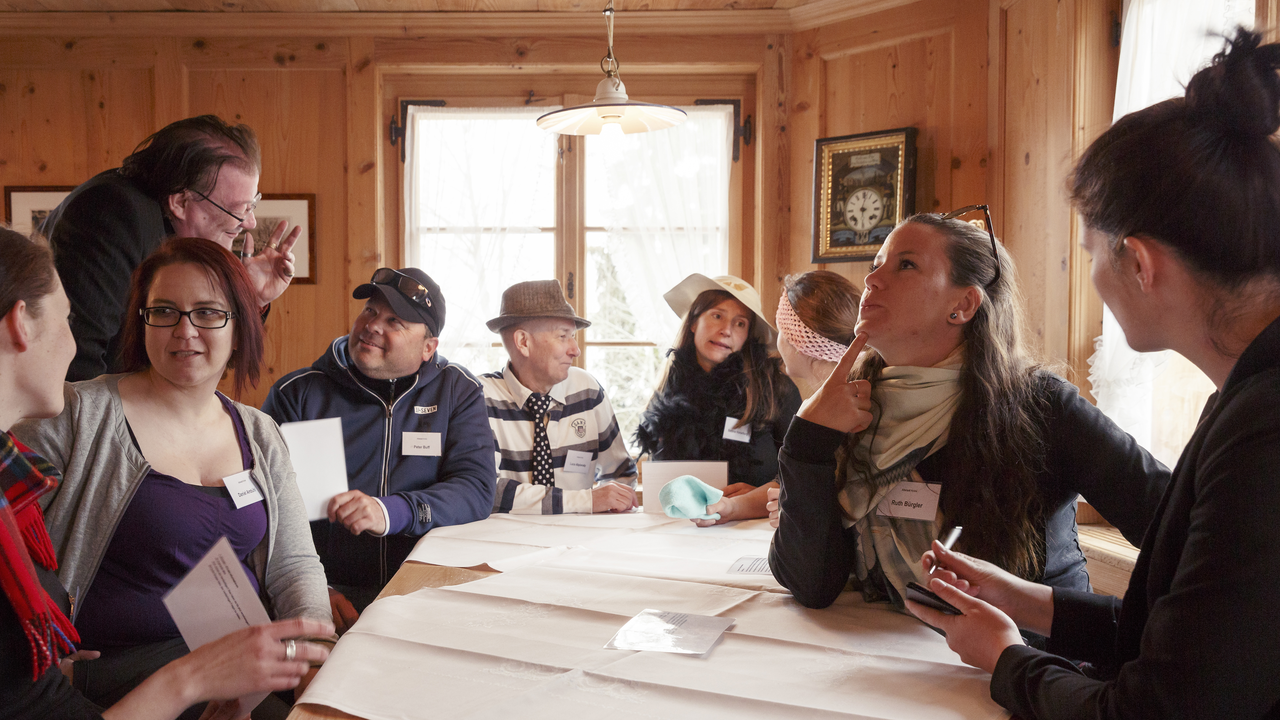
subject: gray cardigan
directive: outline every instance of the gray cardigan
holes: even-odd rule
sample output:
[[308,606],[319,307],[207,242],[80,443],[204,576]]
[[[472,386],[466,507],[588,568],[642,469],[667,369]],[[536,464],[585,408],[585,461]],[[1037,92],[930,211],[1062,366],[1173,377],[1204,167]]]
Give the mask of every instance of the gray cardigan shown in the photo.
[[[59,579],[74,597],[85,597],[117,526],[135,491],[151,468],[130,438],[118,389],[119,375],[108,375],[92,380],[64,385],[65,408],[59,416],[46,420],[22,421],[13,428],[13,434],[64,473],[58,488],[41,500],[49,532],[59,563]],[[265,499],[269,528],[262,543],[251,553],[248,564],[256,574],[269,615],[275,620],[301,617],[328,621],[331,617],[324,572],[314,548],[286,445],[273,419],[255,409],[235,403],[246,430],[253,459],[252,479]]]

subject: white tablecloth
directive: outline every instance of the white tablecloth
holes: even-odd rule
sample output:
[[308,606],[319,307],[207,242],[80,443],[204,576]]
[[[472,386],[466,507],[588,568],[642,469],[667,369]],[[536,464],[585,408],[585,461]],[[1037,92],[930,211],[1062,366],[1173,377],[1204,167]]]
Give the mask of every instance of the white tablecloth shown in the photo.
[[[1007,715],[988,698],[989,675],[962,664],[937,632],[885,605],[869,605],[850,593],[825,610],[803,609],[767,575],[729,575],[726,568],[740,556],[766,556],[770,530],[762,520],[703,529],[652,515],[539,517],[497,516],[478,523],[432,531],[410,557],[450,558],[452,564],[475,558],[507,570],[483,580],[442,589],[427,589],[374,602],[339,643],[302,699],[375,720],[406,718],[545,718],[557,720],[671,717],[708,719],[801,717],[884,718],[1001,718]],[[602,649],[627,619],[647,608],[736,618],[720,644],[704,657]]]

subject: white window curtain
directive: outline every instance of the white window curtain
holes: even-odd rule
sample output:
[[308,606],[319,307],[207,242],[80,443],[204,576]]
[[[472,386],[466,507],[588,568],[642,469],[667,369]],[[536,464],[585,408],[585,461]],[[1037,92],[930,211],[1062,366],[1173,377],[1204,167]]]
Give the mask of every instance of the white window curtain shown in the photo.
[[[1223,48],[1222,35],[1230,35],[1237,25],[1253,26],[1255,0],[1125,0],[1119,72],[1113,121],[1168,98],[1182,95],[1189,78]],[[1100,409],[1169,465],[1181,451],[1196,417],[1181,424],[1180,442],[1160,438],[1158,408],[1170,406],[1160,395],[1168,390],[1158,387],[1157,380],[1171,360],[1168,352],[1137,353],[1127,345],[1123,333],[1109,309],[1104,309],[1103,335],[1095,341],[1096,352],[1089,360],[1091,389]],[[1199,374],[1180,358],[1172,358],[1178,372],[1189,375]],[[1208,380],[1201,375],[1191,380],[1201,386]]]
[[478,374],[503,367],[504,351],[490,347],[498,338],[484,324],[498,313],[502,290],[514,283],[529,280],[554,278],[555,172],[558,155],[555,136],[536,127],[535,118],[553,108],[458,108],[411,106],[408,113],[404,197],[406,259],[409,265],[422,268],[440,285],[447,304],[446,326],[441,334],[440,353]]
[[615,137],[591,136],[587,137],[586,226],[603,228],[603,237],[589,237],[588,246],[606,248],[614,266],[620,270],[621,288],[630,321],[624,326],[595,327],[592,339],[648,341],[666,349],[671,343],[680,323],[661,296],[692,272],[713,276],[727,273],[729,233],[728,203],[733,123],[732,106],[686,106],[687,122],[667,130]]

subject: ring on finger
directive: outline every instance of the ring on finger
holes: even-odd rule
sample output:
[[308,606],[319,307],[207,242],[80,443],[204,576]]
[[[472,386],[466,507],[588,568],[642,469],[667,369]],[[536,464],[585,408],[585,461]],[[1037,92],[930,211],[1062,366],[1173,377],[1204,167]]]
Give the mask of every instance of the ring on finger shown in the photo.
[[285,642],[285,661],[290,662],[294,660],[296,656],[297,647],[296,640],[290,639]]

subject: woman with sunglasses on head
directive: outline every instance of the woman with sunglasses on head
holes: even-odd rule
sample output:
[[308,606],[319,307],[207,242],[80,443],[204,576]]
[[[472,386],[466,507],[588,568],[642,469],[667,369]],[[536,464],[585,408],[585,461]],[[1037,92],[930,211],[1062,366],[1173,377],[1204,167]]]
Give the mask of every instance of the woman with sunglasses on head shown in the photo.
[[958,546],[1026,578],[1087,592],[1089,581],[1076,533],[1075,502],[1081,493],[1132,542],[1139,542],[1168,478],[1168,471],[1060,378],[1036,366],[1019,338],[1022,318],[1012,261],[990,232],[950,216],[920,214],[901,222],[885,241],[866,276],[855,340],[824,384],[800,409],[780,454],[781,492],[768,506],[777,529],[769,560],[775,578],[807,607],[827,607],[851,583],[869,601],[890,601],[901,610],[907,584],[928,582],[918,563],[932,541],[950,527],[964,527]]
[[[643,415],[635,436],[641,448],[652,460],[723,461],[728,463],[727,499],[752,493],[751,500],[726,506],[718,522],[764,516],[765,495],[755,489],[777,483],[777,451],[801,399],[794,383],[784,375],[781,362],[768,354],[776,333],[762,314],[759,295],[747,282],[732,276],[708,277],[694,273],[663,296],[682,321],[663,377]],[[715,524],[716,520],[699,521],[699,524]]]
[[102,653],[99,659],[76,663],[74,682],[92,700],[104,705],[114,702],[165,663],[188,651],[161,598],[224,536],[274,619],[307,618],[328,622],[330,613],[324,573],[316,554],[286,447],[275,423],[261,412],[232,401],[215,390],[226,369],[233,369],[237,393],[258,378],[263,349],[262,327],[251,283],[242,264],[227,250],[203,238],[170,239],[140,265],[134,275],[124,329],[123,361],[129,372],[65,386],[65,409],[55,418],[18,424],[15,434],[65,473],[63,483],[45,504],[49,529],[60,564],[59,578],[77,599],[73,620],[85,649]]
[[[6,431],[19,419],[53,417],[63,410],[63,377],[76,349],[68,320],[70,305],[57,276],[49,250],[10,230],[0,227],[0,430],[0,529],[0,705],[0,718],[172,718],[192,704],[294,687],[313,661],[325,658],[326,648],[290,639],[332,632],[329,623],[298,619],[238,631],[165,666],[111,707],[101,710],[74,690],[57,665],[60,657],[75,650],[79,637],[67,616],[71,608],[67,592],[54,576],[58,566],[37,499],[59,485],[58,470]],[[206,718],[243,716],[235,700],[210,706]]]
[[[991,697],[1021,718],[1280,717],[1280,636],[1275,629],[1275,599],[1280,593],[1280,523],[1280,480],[1280,148],[1274,134],[1280,127],[1280,44],[1260,45],[1261,35],[1240,29],[1224,51],[1188,82],[1186,94],[1125,116],[1094,142],[1077,163],[1072,181],[1072,197],[1085,222],[1084,246],[1093,257],[1092,280],[1135,350],[1174,349],[1199,367],[1216,385],[1143,541],[1124,601],[1026,582],[965,554],[933,548],[922,564],[941,567],[929,587],[964,613],[952,618],[914,604],[911,611],[947,633],[948,642],[964,661],[992,672]],[[1018,627],[1050,636],[1046,653],[1022,646]],[[1083,667],[1060,656],[1089,662]]]

